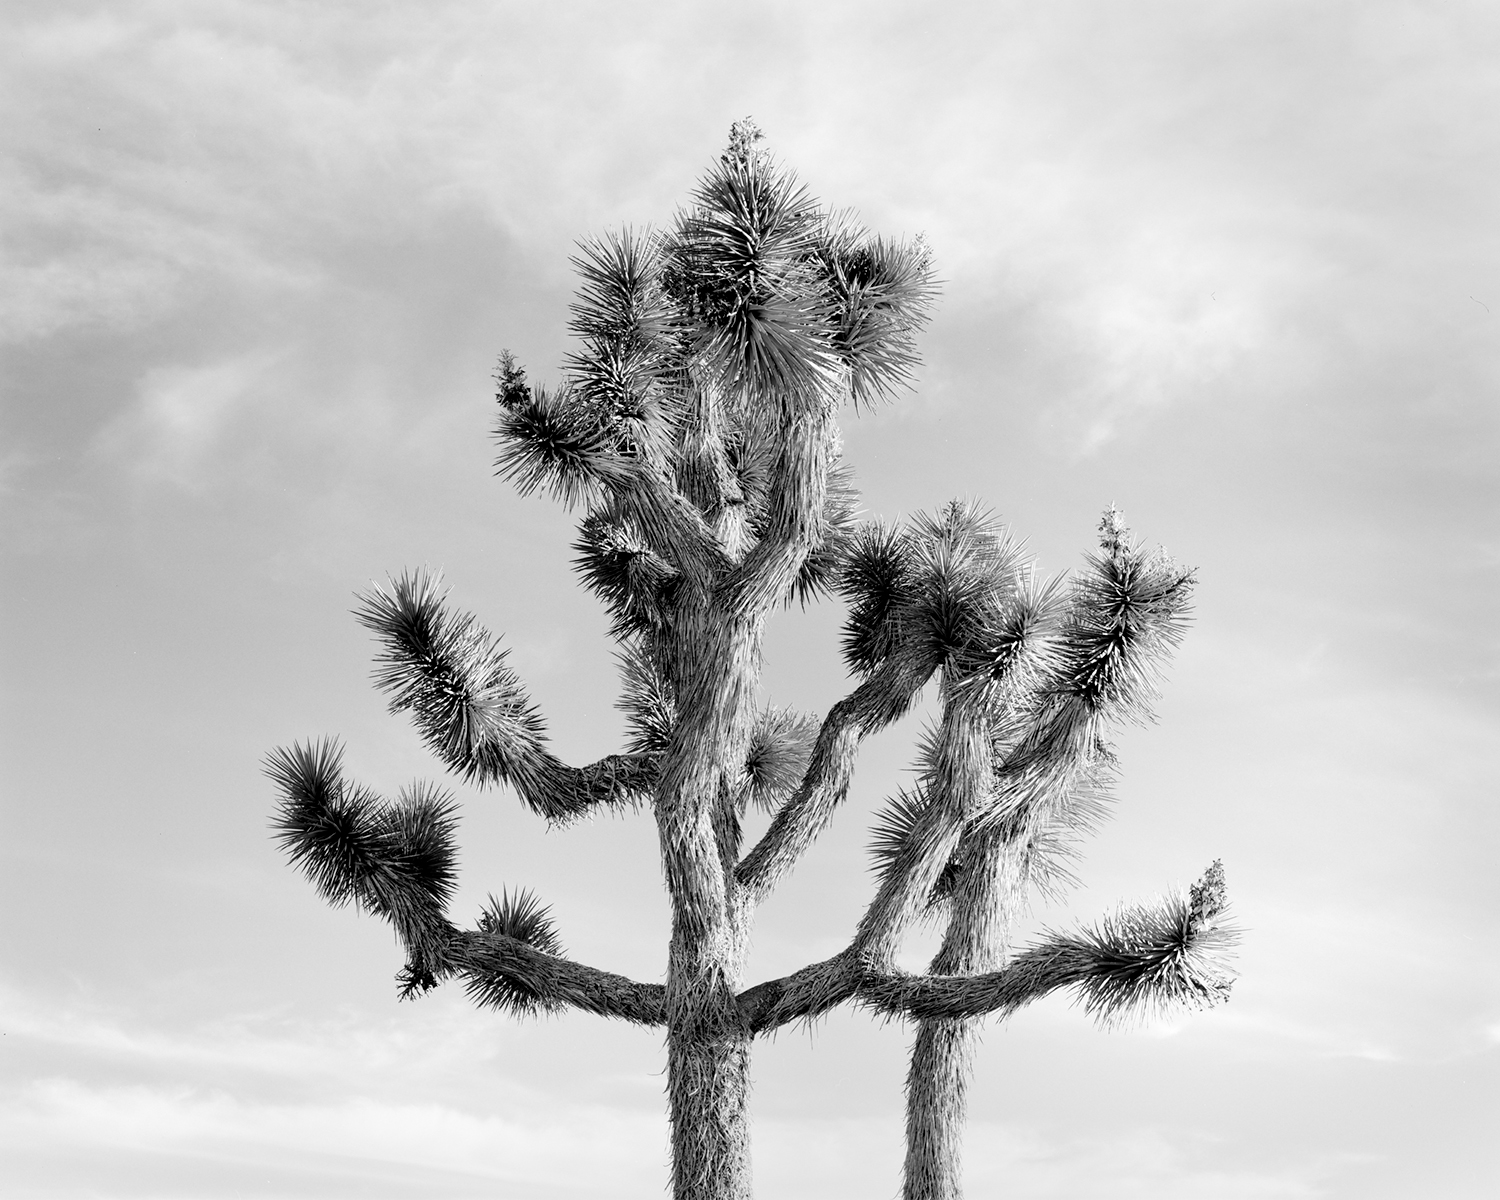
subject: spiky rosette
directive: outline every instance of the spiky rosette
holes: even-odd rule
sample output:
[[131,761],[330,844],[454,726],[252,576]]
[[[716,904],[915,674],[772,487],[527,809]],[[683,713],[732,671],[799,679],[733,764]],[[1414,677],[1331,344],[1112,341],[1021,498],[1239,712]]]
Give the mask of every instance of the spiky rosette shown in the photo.
[[575,551],[574,567],[589,588],[605,603],[612,615],[611,635],[617,638],[662,630],[671,619],[674,596],[680,577],[679,572],[651,549],[629,518],[614,505],[590,513],[580,525]]
[[[549,910],[530,890],[521,889],[513,893],[503,890],[500,899],[490,895],[479,919],[479,932],[510,939],[550,956],[561,956],[564,951]],[[489,972],[469,975],[465,991],[478,1003],[520,1016],[555,1007],[551,997],[521,972]]]
[[1156,904],[1123,907],[1091,927],[1057,939],[1056,946],[1079,954],[1079,976],[1072,984],[1086,1011],[1102,1023],[1111,1025],[1154,1016],[1179,1008],[1206,1008],[1227,1000],[1233,979],[1229,961],[1239,933],[1227,921],[1227,895],[1222,864],[1218,859],[1186,895],[1175,894]]
[[952,501],[936,514],[916,514],[912,519],[910,545],[916,559],[915,570],[918,585],[905,622],[910,634],[929,644],[932,657],[945,664],[968,649],[988,624],[998,616],[1019,585],[1022,562],[1019,547],[993,515],[973,502]]
[[374,677],[378,687],[389,694],[391,712],[411,711],[427,745],[440,758],[467,779],[488,782],[536,778],[549,767],[543,723],[520,681],[506,663],[507,653],[471,614],[447,610],[439,577],[419,571],[391,579],[388,589],[377,586],[360,595],[355,617],[378,638],[381,646]]
[[836,581],[836,589],[850,606],[842,636],[842,649],[846,663],[856,674],[868,675],[891,655],[901,638],[900,619],[917,586],[913,561],[906,544],[906,534],[896,527],[875,520],[861,523],[848,539],[841,570]]
[[843,636],[844,655],[852,670],[867,675],[897,651],[952,669],[953,683],[987,669],[997,679],[1006,674],[1021,650],[1036,642],[1035,634],[1052,615],[1054,592],[1032,584],[1032,573],[1004,526],[977,504],[955,500],[935,514],[917,514],[902,530],[872,522],[859,527],[849,538],[837,589],[850,605]]
[[661,240],[655,233],[637,234],[627,229],[579,242],[579,252],[572,261],[581,283],[570,312],[569,330],[580,340],[580,348],[566,358],[567,375],[582,407],[598,425],[602,447],[623,459],[662,464],[670,453],[682,414],[679,394],[685,378],[685,333],[659,283]]
[[409,957],[408,972],[418,985],[429,985],[441,967],[442,951],[451,931],[443,914],[456,882],[456,803],[446,794],[425,784],[413,784],[389,805],[368,789],[345,782],[341,773],[341,750],[335,742],[325,741],[275,750],[267,759],[266,771],[282,796],[272,824],[275,835],[294,865],[302,869],[322,895],[336,906],[350,902],[390,921]]
[[805,773],[819,729],[817,718],[786,708],[771,707],[762,711],[752,732],[746,758],[745,800],[764,811],[774,813],[800,783]]
[[625,716],[630,736],[629,751],[636,754],[658,755],[668,748],[677,719],[676,702],[671,688],[645,645],[638,642],[629,645],[617,658],[621,670],[622,692],[616,706]]
[[909,243],[868,235],[841,214],[828,218],[815,252],[830,298],[831,343],[849,371],[851,397],[856,405],[872,405],[911,383],[918,360],[914,337],[927,322],[936,291],[930,249],[921,237]]
[[693,204],[667,240],[662,286],[690,322],[703,331],[695,348],[705,376],[722,385],[726,393],[781,404],[802,405],[826,387],[834,361],[826,333],[827,298],[810,263],[822,214],[804,186],[754,147],[752,138],[740,152],[725,155],[711,168],[694,193]]
[[1064,604],[1065,590],[1061,580],[1041,582],[1030,569],[1020,571],[1013,591],[998,594],[979,606],[967,640],[953,653],[948,668],[952,702],[978,709],[1011,711],[1045,688],[1057,666],[1057,650],[1053,634]]
[[271,828],[294,866],[305,873],[321,895],[334,906],[342,906],[355,897],[358,886],[377,860],[379,846],[373,817],[379,798],[359,788],[346,788],[341,775],[342,748],[331,738],[276,750],[267,759],[265,770],[281,795]]
[[[870,831],[869,851],[873,860],[872,869],[877,876],[888,875],[900,869],[911,853],[916,838],[920,836],[920,826],[929,800],[919,789],[903,789],[888,799],[877,815]],[[921,919],[931,919],[940,915],[951,898],[954,881],[957,876],[957,864],[951,857],[938,874],[924,905],[917,913]]]
[[1107,710],[1115,717],[1146,719],[1160,668],[1168,652],[1179,643],[1185,629],[1194,580],[1193,572],[1177,566],[1162,550],[1150,553],[1134,544],[1119,513],[1111,507],[1101,524],[1101,553],[1089,557],[1085,568],[1076,578],[1069,611],[1060,634],[1060,653],[1065,660],[1065,689],[1094,711]]
[[[1079,883],[1071,868],[1078,857],[1082,841],[1096,831],[1110,813],[1113,800],[1114,760],[1107,747],[1103,747],[1044,805],[1031,815],[1020,835],[1025,839],[1021,863],[1024,881],[1049,900],[1056,901]],[[1023,815],[1014,809],[1014,819]]]
[[567,386],[553,392],[539,385],[518,390],[509,397],[501,393],[501,411],[494,430],[500,449],[495,465],[498,474],[511,481],[523,495],[545,488],[568,508],[592,497],[611,466],[609,459],[615,444],[607,417],[581,395]]
[[596,238],[585,238],[578,243],[578,253],[570,260],[580,282],[570,309],[569,331],[581,339],[602,341],[622,345],[636,344],[665,350],[661,343],[676,331],[672,309],[660,286],[661,236],[650,230],[638,233],[628,228]]
[[926,799],[919,789],[901,789],[895,796],[888,798],[885,805],[878,813],[870,831],[869,850],[874,861],[874,870],[879,874],[892,869],[910,843],[926,805]]

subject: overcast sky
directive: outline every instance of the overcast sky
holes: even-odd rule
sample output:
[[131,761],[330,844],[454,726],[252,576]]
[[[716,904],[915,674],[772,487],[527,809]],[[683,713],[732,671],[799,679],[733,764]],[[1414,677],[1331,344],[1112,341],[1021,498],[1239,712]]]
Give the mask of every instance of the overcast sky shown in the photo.
[[[493,478],[491,369],[502,347],[547,381],[562,363],[573,239],[613,226],[665,222],[746,113],[817,195],[887,233],[928,235],[944,282],[918,389],[874,415],[845,414],[847,451],[871,513],[892,517],[977,495],[1008,519],[1051,574],[1077,565],[1105,505],[1201,572],[1197,619],[1168,676],[1156,724],[1125,735],[1118,809],[1079,867],[1085,886],[1034,918],[1055,927],[1189,881],[1222,856],[1245,939],[1229,1006],[1128,1032],[1102,1032],[1060,998],[989,1029],[977,1070],[966,1164],[972,1196],[1022,1200],[1465,1200],[1497,1194],[1500,1036],[1496,794],[1500,474],[1500,9],[1492,3],[603,4],[419,3],[11,3],[0,32],[3,409],[3,828],[0,832],[0,1169],[12,1197],[251,1198],[659,1197],[667,1175],[661,1036],[575,1015],[523,1023],[472,1010],[455,988],[398,1005],[392,934],[375,920],[327,909],[269,841],[264,753],[301,737],[342,736],[351,773],[385,791],[441,772],[369,686],[370,643],[348,613],[356,588],[425,562],[510,645],[564,756],[581,762],[618,749],[614,667],[601,613],[569,575],[570,517]],[[757,1188],[777,1200],[865,1200],[897,1192],[906,1029],[854,1011],[757,1047],[753,1112]],[[491,890],[528,885],[553,905],[569,952],[595,966],[657,981],[666,965],[666,907],[646,816],[547,833],[508,793],[453,787],[463,801],[461,919]],[[797,968],[844,945],[871,889],[865,849],[872,810],[903,782],[921,715],[870,741],[835,826],[761,915],[751,981]],[[821,711],[846,691],[832,603],[772,626],[765,685],[774,700]]]

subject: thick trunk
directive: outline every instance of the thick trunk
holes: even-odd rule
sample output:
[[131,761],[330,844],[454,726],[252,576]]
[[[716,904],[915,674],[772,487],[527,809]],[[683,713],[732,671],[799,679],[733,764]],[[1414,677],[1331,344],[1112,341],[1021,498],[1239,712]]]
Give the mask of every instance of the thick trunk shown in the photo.
[[977,1019],[922,1021],[912,1052],[907,1082],[906,1154],[903,1171],[903,1200],[958,1200],[961,1196],[961,1149],[967,1109],[967,1091],[978,1034]]
[[738,821],[733,808],[753,719],[760,630],[757,621],[735,621],[706,603],[681,613],[674,652],[679,713],[673,744],[664,761],[656,808],[665,875],[673,907],[673,930],[666,989],[668,1024],[668,1086],[672,1144],[673,1200],[748,1200],[751,1192],[747,1117],[750,1033],[735,998],[741,978],[746,936],[732,872],[738,848]]
[[[980,1018],[921,1022],[911,1056],[907,1082],[907,1147],[903,1175],[903,1200],[962,1200],[962,1145],[967,1113],[967,1092],[980,1035]],[[1010,926],[1019,893],[1019,846],[992,841],[971,847],[961,860],[952,898],[952,915],[943,944],[930,967],[934,973],[947,975],[980,973],[998,968],[1005,958]]]
[[668,1036],[670,1109],[673,1159],[672,1194],[675,1200],[750,1200],[751,1188],[747,1107],[749,1086],[749,1035],[735,1030],[671,1030]]

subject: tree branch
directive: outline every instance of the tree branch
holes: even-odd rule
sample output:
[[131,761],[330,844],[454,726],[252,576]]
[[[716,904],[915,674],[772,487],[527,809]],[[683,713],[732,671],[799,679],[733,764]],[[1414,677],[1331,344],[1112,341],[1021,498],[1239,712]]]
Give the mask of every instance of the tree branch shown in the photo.
[[533,810],[554,821],[577,816],[600,805],[629,806],[646,799],[655,780],[656,763],[645,755],[613,755],[582,767],[569,767],[547,749],[543,722],[520,680],[506,663],[507,653],[472,614],[447,610],[439,578],[420,571],[392,579],[389,590],[376,587],[361,595],[356,617],[381,643],[375,676],[377,687],[391,695],[391,712],[409,710],[428,747],[449,766],[471,781],[510,783]]
[[1226,1001],[1233,981],[1228,958],[1239,933],[1224,921],[1227,904],[1222,865],[1216,861],[1186,896],[1172,896],[1156,904],[1124,908],[1094,925],[1070,934],[1051,934],[997,971],[971,976],[915,976],[898,973],[866,976],[858,988],[859,1001],[880,1012],[926,1020],[964,1018],[996,1013],[1005,1015],[1058,989],[1074,987],[1088,1014],[1105,1024],[1180,1007],[1205,1008]]
[[703,515],[685,495],[650,462],[640,461],[632,464],[611,481],[611,490],[628,512],[647,543],[677,570],[704,590],[728,561]]
[[812,411],[788,413],[783,421],[776,463],[767,496],[765,527],[757,542],[722,586],[729,599],[727,606],[742,613],[759,613],[782,601],[791,591],[805,561],[821,540],[825,495],[832,456],[833,405],[821,397],[811,405]]
[[664,990],[561,958],[560,945],[546,909],[526,892],[491,901],[478,931],[456,931],[443,912],[454,886],[453,806],[447,799],[417,786],[391,804],[342,779],[339,748],[332,741],[274,751],[266,769],[283,796],[272,827],[289,855],[333,905],[352,902],[391,923],[409,959],[400,977],[405,995],[427,990],[444,977],[464,976],[469,994],[478,1002],[517,1011],[572,1007],[649,1026],[665,1022]]
[[666,1022],[665,988],[661,985],[641,983],[545,952],[505,934],[480,931],[457,932],[446,948],[445,969],[464,978],[467,994],[479,1004],[510,1010],[573,1008],[642,1025],[659,1026]]
[[345,783],[341,773],[341,750],[333,741],[275,750],[268,758],[265,771],[282,793],[272,828],[292,862],[306,873],[325,899],[336,907],[350,902],[390,921],[409,956],[408,970],[417,978],[432,977],[450,929],[443,912],[455,886],[455,807],[451,799],[417,783],[390,804],[365,788]]
[[749,903],[756,903],[771,891],[830,822],[833,812],[845,798],[852,778],[856,747],[863,737],[901,717],[930,675],[930,666],[915,664],[902,655],[894,655],[848,696],[834,705],[822,724],[805,775],[793,796],[781,807],[768,830],[736,868],[735,876]]
[[759,984],[739,994],[737,1001],[751,1034],[774,1030],[797,1019],[812,1018],[837,1006],[855,995],[865,975],[866,967],[849,949],[831,958],[804,968],[791,975]]
[[517,789],[530,808],[553,821],[563,821],[586,814],[600,807],[632,807],[648,801],[657,780],[658,764],[654,757],[642,754],[609,755],[593,763],[578,767],[569,766],[548,753],[540,778],[517,781]]
[[862,918],[854,940],[857,951],[880,965],[889,964],[910,921],[928,904],[938,880],[957,847],[968,821],[990,795],[993,754],[988,725],[981,714],[945,696],[941,721],[925,755],[927,762],[923,783],[926,802],[916,809],[907,835],[882,865],[878,890]]
[[883,968],[858,953],[856,945],[788,976],[754,986],[739,995],[738,1002],[752,1033],[762,1033],[799,1019],[811,1019],[852,998],[881,1013],[921,1020],[961,1019],[993,1014],[1004,1016],[1052,992],[1071,986],[1089,1014],[1105,1025],[1182,1007],[1205,1008],[1226,1001],[1233,981],[1230,960],[1239,932],[1230,924],[1222,864],[1216,861],[1185,896],[1174,895],[1156,903],[1124,907],[1095,925],[1067,934],[1051,933],[999,970],[977,975],[915,975]]

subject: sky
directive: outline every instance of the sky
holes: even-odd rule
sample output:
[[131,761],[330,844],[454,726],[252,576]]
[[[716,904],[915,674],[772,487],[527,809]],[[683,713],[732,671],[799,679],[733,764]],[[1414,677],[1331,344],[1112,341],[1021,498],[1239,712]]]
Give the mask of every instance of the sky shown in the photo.
[[[661,1035],[576,1014],[521,1022],[471,1008],[456,988],[398,1003],[399,950],[377,920],[325,907],[272,844],[264,754],[297,739],[337,734],[351,774],[384,791],[442,772],[370,686],[371,645],[348,611],[368,581],[427,564],[507,643],[565,758],[586,762],[620,747],[615,670],[603,614],[569,574],[572,516],[494,478],[492,367],[506,347],[541,381],[561,368],[574,240],[610,228],[666,223],[745,114],[821,200],[891,234],[926,234],[943,283],[916,388],[872,414],[844,413],[846,451],[870,514],[895,519],[965,495],[991,504],[1053,575],[1078,565],[1106,505],[1200,573],[1195,621],[1168,674],[1154,723],[1122,734],[1119,803],[1078,867],[1082,887],[1033,913],[1031,928],[1063,927],[1188,882],[1222,857],[1243,942],[1228,1006],[1109,1032],[1058,996],[987,1029],[974,1083],[965,1166],[971,1196],[1029,1200],[1471,1200],[1500,1182],[1500,902],[1494,774],[1500,677],[1494,598],[1500,587],[1500,8],[1488,3],[572,4],[9,1],[0,12],[0,385],[0,690],[0,1169],[14,1198],[655,1198],[667,1179]],[[896,1195],[907,1027],[846,1011],[756,1046],[753,1139],[758,1194],[793,1200]],[[578,960],[648,981],[663,977],[667,910],[648,816],[548,831],[507,793],[448,781],[462,803],[460,919],[501,887],[536,890]],[[872,813],[907,780],[921,712],[866,743],[848,805],[759,918],[749,981],[783,974],[844,946],[871,889],[866,848]],[[848,689],[831,601],[771,625],[764,684],[767,698],[822,712]]]

